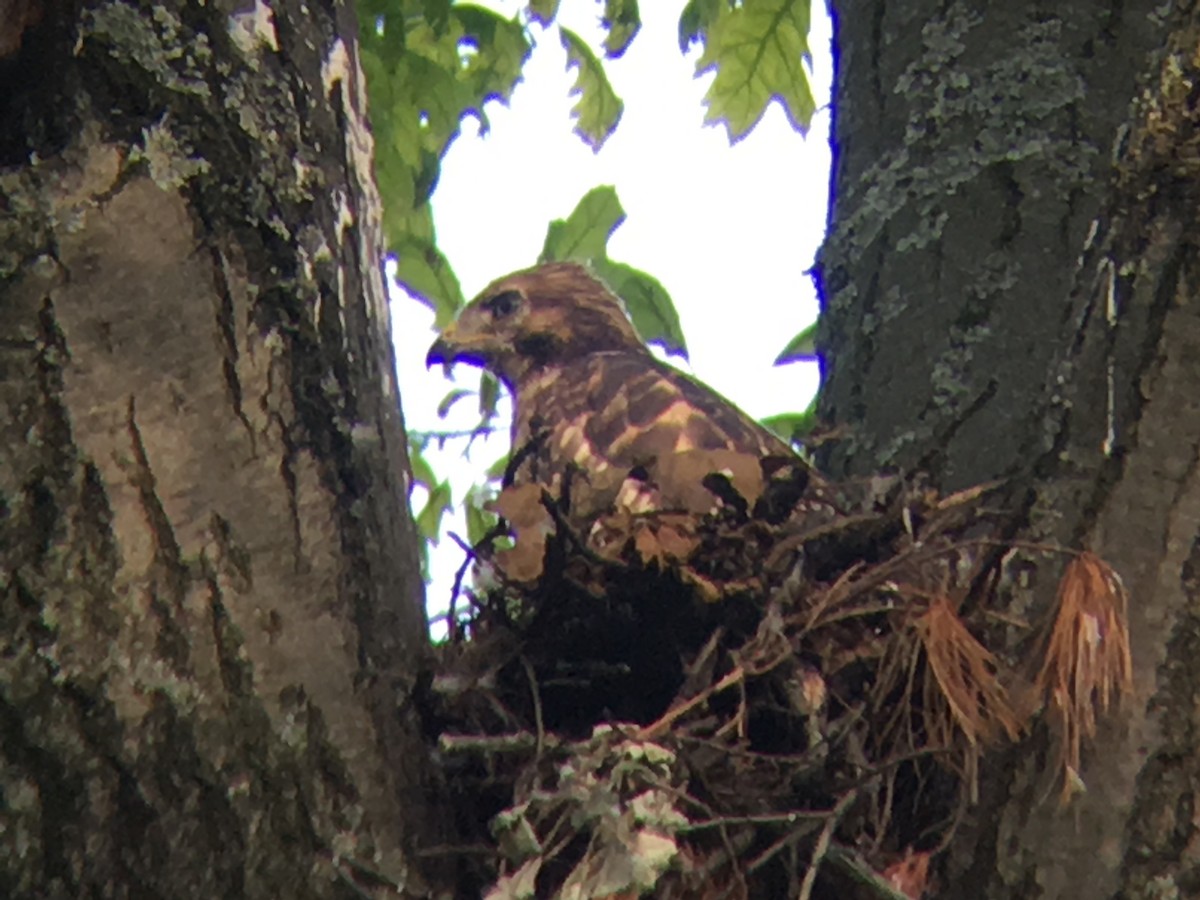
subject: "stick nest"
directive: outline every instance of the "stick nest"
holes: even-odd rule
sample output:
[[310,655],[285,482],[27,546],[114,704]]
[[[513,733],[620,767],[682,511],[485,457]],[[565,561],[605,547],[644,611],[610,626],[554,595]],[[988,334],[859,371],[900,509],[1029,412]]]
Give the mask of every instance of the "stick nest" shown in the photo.
[[[727,463],[724,483],[708,480],[675,509],[574,516],[566,495],[551,497],[535,486],[507,487],[498,502],[509,547],[488,539],[472,551],[471,612],[444,646],[432,693],[432,712],[458,828],[476,842],[462,850],[463,894],[492,898],[918,898],[932,889],[939,857],[977,797],[989,751],[1022,739],[1040,717],[1053,739],[1064,800],[1081,788],[1081,754],[1102,713],[1132,691],[1125,594],[1116,575],[1096,556],[1018,545],[1000,537],[1009,522],[988,486],[943,498],[896,480],[836,487],[765,468],[760,480]],[[1065,564],[1053,607],[1033,625],[1009,613],[1021,589],[1010,571],[1034,557]]]

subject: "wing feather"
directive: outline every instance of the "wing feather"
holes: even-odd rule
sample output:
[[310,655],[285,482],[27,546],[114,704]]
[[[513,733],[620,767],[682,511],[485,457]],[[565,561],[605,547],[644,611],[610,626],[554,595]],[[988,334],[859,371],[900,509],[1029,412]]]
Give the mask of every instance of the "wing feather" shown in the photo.
[[786,444],[718,394],[688,376],[644,353],[609,352],[592,354],[571,365],[558,368],[521,386],[516,402],[518,417],[514,431],[514,449],[539,433],[544,443],[542,471],[535,478],[555,483],[572,463],[586,470],[601,465],[626,472],[637,467],[650,465],[665,454],[696,450],[707,451],[727,450],[759,456],[794,456]]

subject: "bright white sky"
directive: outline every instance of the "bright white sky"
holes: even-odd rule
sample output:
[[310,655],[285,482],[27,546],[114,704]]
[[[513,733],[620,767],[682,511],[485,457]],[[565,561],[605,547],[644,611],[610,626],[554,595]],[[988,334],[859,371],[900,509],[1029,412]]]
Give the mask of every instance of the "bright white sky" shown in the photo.
[[[609,78],[626,105],[619,127],[597,155],[572,132],[570,89],[574,81],[555,30],[532,26],[535,48],[508,107],[489,103],[490,133],[481,138],[472,119],[447,154],[433,202],[439,245],[451,262],[469,299],[496,277],[536,263],[549,221],[567,216],[585,192],[600,184],[614,185],[628,217],[609,242],[609,257],[645,270],[661,281],[675,301],[688,345],[692,372],[755,417],[804,409],[817,387],[814,364],[771,365],[788,340],[817,317],[817,300],[806,273],[824,232],[829,176],[830,25],[821,0],[813,0],[812,85],[819,108],[806,139],[793,132],[776,104],[746,139],[730,148],[724,127],[703,126],[702,99],[711,76],[693,78],[697,49],[686,59],[678,51],[677,21],[684,0],[641,3],[644,26],[623,58],[605,63]],[[426,373],[423,360],[433,337],[433,312],[398,292],[392,307],[401,394],[408,428],[423,431],[470,427],[477,419],[471,399],[445,419],[437,418],[437,405],[451,387],[439,368]],[[451,476],[456,502],[508,446],[507,424],[500,433],[465,456],[466,441],[451,442],[430,457],[437,473]],[[445,610],[453,577],[464,554],[445,538],[432,554],[429,602],[431,617]],[[600,2],[563,0],[559,18],[594,48],[601,46]],[[484,4],[513,16],[524,3],[516,0],[485,0]],[[457,386],[474,387],[478,372],[461,366],[453,373]],[[447,529],[466,535],[460,513],[445,520]],[[425,502],[419,490],[413,498],[414,510]]]

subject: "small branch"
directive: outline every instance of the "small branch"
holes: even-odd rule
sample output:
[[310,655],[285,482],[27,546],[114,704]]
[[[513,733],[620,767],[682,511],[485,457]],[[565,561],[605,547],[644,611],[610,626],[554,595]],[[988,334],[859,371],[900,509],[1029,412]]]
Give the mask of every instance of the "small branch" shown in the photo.
[[876,871],[866,863],[859,852],[834,842],[825,855],[830,864],[839,867],[858,884],[868,889],[872,895],[880,900],[912,900],[909,896],[893,887]]
[[705,702],[712,696],[741,681],[745,676],[744,670],[738,666],[716,683],[702,691],[692,698],[670,709],[658,720],[640,729],[638,733],[638,740],[655,740],[669,729],[672,724],[688,712]]
[[514,452],[505,468],[501,482],[502,488],[510,487],[514,483],[517,472],[526,460],[544,445],[545,440],[549,432],[543,429],[530,437],[528,441]]
[[[758,870],[782,851],[812,831],[816,823],[805,822],[802,826],[789,831],[774,842],[746,865],[746,872],[752,873]],[[827,817],[832,813],[826,813]]]
[[849,807],[857,798],[857,791],[851,791],[844,795],[829,815],[814,847],[809,867],[802,882],[797,900],[811,900],[812,893],[819,868],[828,853],[834,830]]
[[542,490],[541,503],[553,520],[560,534],[566,538],[578,553],[594,564],[602,566],[612,565],[613,561],[607,560],[595,553],[567,522],[559,505],[547,491]]
[[462,592],[462,583],[472,563],[481,557],[481,549],[490,546],[495,539],[507,533],[507,525],[502,518],[474,545],[467,544],[460,536],[453,532],[448,532],[449,537],[466,553],[465,559],[456,572],[452,588],[448,614],[448,632],[449,638],[453,643],[458,637],[458,624],[456,618],[456,609],[457,599]]
[[[833,832],[848,808],[858,797],[857,791],[850,791],[843,795],[836,805],[829,811],[815,818],[825,818],[825,824],[814,847],[809,869],[804,880],[797,900],[810,900],[817,869],[828,851]],[[811,831],[811,828],[803,827],[792,830],[773,843],[746,866],[746,871],[751,873],[758,870],[783,850]]]
[[545,735],[543,715],[538,684],[533,667],[526,656],[522,655],[520,660],[528,680],[532,698],[537,735],[535,755],[535,764],[540,761],[544,751],[546,734]]
[[495,846],[483,844],[464,845],[446,844],[428,846],[416,849],[416,855],[420,857],[465,856],[478,856],[495,857],[498,852]]
[[350,890],[353,895],[361,900],[375,900],[375,898],[354,881],[339,864],[334,864],[334,871],[339,881]]
[[339,878],[356,896],[370,900],[379,900],[379,894],[375,891],[368,890],[368,888],[381,888],[387,891],[389,896],[404,897],[404,885],[381,871],[353,858],[335,854],[332,861],[334,870]]
[[451,643],[457,643],[459,637],[456,606],[457,600],[462,588],[462,583],[466,573],[476,557],[475,550],[467,544],[455,532],[449,532],[449,537],[465,552],[465,557],[455,574],[447,615],[447,625],[448,637]]
[[[743,743],[745,739],[748,707],[746,689],[746,681],[744,677],[738,682],[739,695],[738,708],[734,716],[714,733],[713,737],[719,740],[731,732],[736,732],[737,743]],[[757,673],[749,672],[748,674],[752,675]]]
[[[525,751],[538,748],[539,736],[529,732],[523,731],[498,735],[464,735],[442,734],[438,738],[439,748],[445,752],[508,753]],[[543,746],[557,746],[557,739],[551,734],[546,734],[541,738]]]
[[410,430],[409,435],[412,440],[423,447],[432,441],[442,445],[448,440],[467,439],[473,440],[482,436],[488,436],[496,432],[497,428],[490,426],[482,426],[469,429],[437,431],[439,430],[426,431]]
[[829,819],[830,811],[794,810],[788,812],[756,815],[720,817],[692,823],[675,829],[681,833],[686,833],[730,826],[749,825],[787,825],[805,821]]

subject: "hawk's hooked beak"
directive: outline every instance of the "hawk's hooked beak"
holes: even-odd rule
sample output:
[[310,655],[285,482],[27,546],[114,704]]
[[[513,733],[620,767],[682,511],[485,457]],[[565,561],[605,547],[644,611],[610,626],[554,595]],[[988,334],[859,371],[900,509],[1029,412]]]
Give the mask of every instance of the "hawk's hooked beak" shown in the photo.
[[451,322],[438,336],[429,349],[425,360],[427,369],[431,368],[436,364],[442,364],[448,375],[450,368],[457,359],[459,352],[457,335],[456,322]]
[[461,329],[459,321],[455,321],[446,327],[431,346],[426,357],[427,368],[440,363],[447,371],[454,363],[463,362],[474,365],[486,365],[487,351],[493,340],[490,335],[475,332],[469,327]]
[[451,344],[446,340],[444,336],[439,336],[431,346],[427,354],[425,362],[427,369],[432,368],[436,363],[448,367],[454,362],[454,350]]

